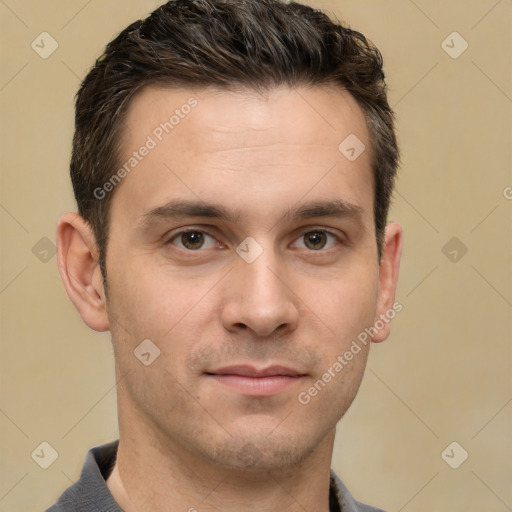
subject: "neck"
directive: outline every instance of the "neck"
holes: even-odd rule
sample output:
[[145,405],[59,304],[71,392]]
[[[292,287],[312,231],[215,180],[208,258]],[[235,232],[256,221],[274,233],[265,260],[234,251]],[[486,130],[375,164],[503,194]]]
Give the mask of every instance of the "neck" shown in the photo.
[[120,418],[120,440],[115,467],[107,480],[107,485],[114,498],[125,512],[148,511],[156,512],[174,510],[209,512],[219,510],[226,512],[273,510],[288,512],[329,512],[329,501],[330,465],[335,433],[335,429],[330,430],[316,448],[299,464],[277,468],[240,469],[222,466],[191,452],[177,442],[166,439],[162,443],[162,437],[135,418]]

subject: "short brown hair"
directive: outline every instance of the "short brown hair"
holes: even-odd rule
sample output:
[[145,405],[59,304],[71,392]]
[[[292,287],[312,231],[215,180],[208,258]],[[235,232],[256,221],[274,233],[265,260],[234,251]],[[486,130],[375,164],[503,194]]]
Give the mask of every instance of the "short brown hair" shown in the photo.
[[394,128],[394,115],[388,103],[384,78],[382,56],[378,49],[360,33],[332,20],[323,12],[295,2],[286,3],[281,0],[173,0],[159,7],[145,19],[134,22],[110,42],[82,83],[76,98],[75,130],[70,171],[79,213],[90,225],[98,243],[99,261],[104,277],[109,223],[109,207],[113,192],[99,200],[93,192],[106,183],[120,165],[120,151],[123,121],[130,101],[136,92],[149,85],[176,87],[218,87],[230,90],[243,88],[269,90],[280,85],[297,86],[336,85],[351,93],[363,110],[371,138],[371,150],[375,189],[374,210],[377,243],[380,259],[384,233],[399,157]]

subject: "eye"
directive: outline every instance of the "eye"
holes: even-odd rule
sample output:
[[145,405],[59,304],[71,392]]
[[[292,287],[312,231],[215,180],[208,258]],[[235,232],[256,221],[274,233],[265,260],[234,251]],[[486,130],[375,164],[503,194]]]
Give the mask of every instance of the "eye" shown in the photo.
[[202,231],[196,230],[186,230],[188,231],[183,231],[176,234],[167,243],[175,245],[183,249],[194,251],[201,249],[206,249],[216,247],[216,240],[210,235]]
[[329,249],[335,246],[339,243],[338,237],[335,236],[335,235],[324,230],[314,230],[303,234],[294,245],[301,249],[309,249],[315,251],[319,251],[323,249]]

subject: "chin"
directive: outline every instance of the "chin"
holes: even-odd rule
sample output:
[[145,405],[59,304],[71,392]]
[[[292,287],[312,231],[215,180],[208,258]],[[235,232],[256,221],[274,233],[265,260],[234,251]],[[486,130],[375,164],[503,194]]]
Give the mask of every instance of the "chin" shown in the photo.
[[246,432],[242,434],[229,436],[221,441],[203,446],[206,450],[205,457],[215,464],[228,468],[251,471],[266,471],[299,465],[314,451],[316,444],[310,433],[306,437],[297,434],[283,431],[281,435],[271,432],[269,436],[268,429],[263,432]]

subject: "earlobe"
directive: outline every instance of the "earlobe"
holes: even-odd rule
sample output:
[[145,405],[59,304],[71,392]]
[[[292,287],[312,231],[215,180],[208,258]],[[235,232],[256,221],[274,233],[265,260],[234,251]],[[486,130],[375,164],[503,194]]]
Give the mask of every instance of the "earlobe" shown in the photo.
[[401,304],[398,309],[395,300],[395,296],[399,272],[399,268],[402,249],[402,227],[397,222],[389,222],[386,226],[385,239],[382,250],[382,256],[379,268],[379,286],[377,302],[377,309],[374,324],[374,334],[372,337],[372,342],[380,342],[385,340],[389,336],[391,319],[395,316],[396,312],[401,310]]
[[89,327],[97,331],[105,331],[109,329],[109,325],[102,276],[98,261],[98,254],[94,235],[89,225],[79,214],[69,212],[63,215],[59,220],[57,231],[57,249],[58,267],[64,286],[69,297],[77,309],[83,320]]

